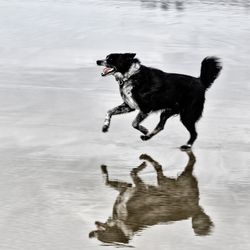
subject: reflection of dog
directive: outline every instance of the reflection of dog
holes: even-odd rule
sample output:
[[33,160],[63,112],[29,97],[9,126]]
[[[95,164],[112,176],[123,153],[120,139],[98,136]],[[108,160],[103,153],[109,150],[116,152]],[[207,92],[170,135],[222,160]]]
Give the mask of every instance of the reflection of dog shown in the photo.
[[165,177],[162,170],[162,166],[147,155],[141,155],[140,159],[146,160],[156,169],[158,186],[146,185],[137,174],[147,166],[145,161],[139,167],[135,168],[131,171],[131,176],[135,185],[123,182],[109,180],[108,174],[106,166],[102,166],[102,171],[105,177],[106,184],[119,192],[119,194],[114,204],[112,216],[104,223],[96,222],[97,230],[91,232],[88,236],[98,238],[100,241],[108,243],[128,243],[134,234],[148,226],[188,219],[192,218],[192,226],[196,235],[208,235],[213,224],[209,217],[199,205],[199,193],[197,180],[192,174],[195,161],[195,157],[191,151],[187,152],[189,159],[188,163],[181,175],[176,179]]
[[[151,138],[162,130],[168,118],[179,113],[182,122],[191,135],[186,145],[181,146],[184,149],[190,148],[198,136],[194,125],[202,115],[203,107],[205,100],[205,93],[220,73],[221,67],[218,58],[212,57],[207,57],[202,61],[200,78],[198,78],[182,74],[166,73],[160,70],[141,65],[139,60],[135,58],[135,53],[126,53],[124,54],[110,54],[103,60],[98,60],[97,65],[105,66],[102,76],[114,75],[120,86],[120,93],[125,103],[108,111],[103,126],[103,132],[107,132],[110,125],[112,115],[127,113],[138,109],[139,113],[132,123],[133,127],[137,129],[145,135],[140,136],[142,140],[147,140]],[[160,121],[154,130],[150,132],[140,124],[150,113],[156,111],[161,111]]]

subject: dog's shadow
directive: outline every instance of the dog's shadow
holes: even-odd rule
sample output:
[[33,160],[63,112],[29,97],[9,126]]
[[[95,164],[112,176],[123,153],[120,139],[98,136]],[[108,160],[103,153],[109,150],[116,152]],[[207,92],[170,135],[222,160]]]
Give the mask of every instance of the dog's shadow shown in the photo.
[[[193,176],[193,172],[195,161],[195,157],[192,151],[187,151],[188,158],[188,162],[183,172],[175,179],[164,176],[161,165],[146,154],[141,155],[140,158],[144,162],[130,172],[133,184],[109,179],[107,168],[105,165],[100,166],[104,175],[106,185],[113,188],[119,192],[119,194],[114,204],[112,216],[104,223],[97,221],[95,222],[97,229],[89,233],[89,237],[94,237],[103,242],[108,243],[128,243],[135,233],[142,230],[147,227],[162,223],[168,223],[187,219],[191,218],[193,231],[197,235],[208,235],[211,231],[213,224],[209,216],[207,215],[199,204],[199,192],[197,179]],[[157,175],[157,185],[149,185],[144,183],[142,179],[137,174],[144,169],[148,164],[153,166]]]

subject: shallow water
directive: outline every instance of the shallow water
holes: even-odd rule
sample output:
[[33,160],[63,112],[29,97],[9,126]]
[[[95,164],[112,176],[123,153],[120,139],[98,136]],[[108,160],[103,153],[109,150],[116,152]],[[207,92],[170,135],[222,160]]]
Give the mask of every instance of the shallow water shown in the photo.
[[[250,1],[128,1],[54,0],[34,1],[0,0],[0,170],[0,249],[50,250],[59,249],[97,249],[123,247],[133,247],[137,249],[250,249],[249,233],[250,229],[249,210],[250,204],[249,183],[250,143],[249,82],[250,49],[249,45],[250,33]],[[192,162],[193,172],[177,183],[176,178],[182,174],[188,162],[188,155],[177,148],[187,140],[188,135],[177,117],[169,120],[164,131],[150,141],[142,142],[138,133],[131,126],[135,113],[113,118],[109,134],[100,133],[105,111],[121,102],[115,82],[110,78],[101,78],[99,69],[94,62],[109,53],[120,52],[136,52],[142,63],[171,72],[179,72],[197,76],[199,74],[200,62],[205,56],[214,55],[221,57],[224,65],[223,72],[208,93],[203,117],[198,126],[199,137],[193,149],[196,162]],[[113,206],[119,193],[105,184],[100,166],[106,164],[110,179],[132,184],[131,170],[142,163],[140,154],[147,154],[162,166],[165,183],[157,185],[156,172],[150,163],[138,175],[145,183],[143,190],[134,185],[125,189],[134,195],[134,201],[130,204],[133,217],[127,224],[125,230],[131,239],[120,237],[119,230],[112,230],[108,244],[89,237],[89,233],[96,229],[95,221],[112,221]],[[157,120],[159,113],[146,120],[145,125],[152,129]],[[197,221],[197,214],[204,214]]]

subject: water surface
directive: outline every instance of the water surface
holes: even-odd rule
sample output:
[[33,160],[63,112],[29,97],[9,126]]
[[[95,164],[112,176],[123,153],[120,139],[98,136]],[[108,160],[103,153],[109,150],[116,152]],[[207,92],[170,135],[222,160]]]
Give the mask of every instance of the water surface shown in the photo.
[[[125,1],[75,0],[34,1],[0,0],[0,166],[1,170],[0,181],[0,249],[50,250],[59,249],[98,249],[130,246],[139,249],[237,249],[244,250],[250,247],[249,195],[250,131],[249,97],[250,33],[249,1]],[[185,169],[189,156],[177,148],[187,140],[188,135],[177,117],[169,120],[164,131],[150,141],[142,142],[137,131],[130,125],[136,113],[114,117],[108,134],[101,134],[102,123],[107,110],[121,103],[117,86],[112,78],[100,78],[101,69],[95,66],[95,61],[111,52],[135,52],[143,64],[160,68],[169,72],[177,72],[198,76],[201,60],[208,55],[216,55],[222,58],[224,67],[221,75],[208,92],[204,114],[198,126],[199,137],[193,150],[196,161],[188,182],[181,182],[180,187],[175,182]],[[138,230],[128,231],[131,239],[125,243],[116,238],[107,243],[89,237],[89,233],[96,229],[95,221],[104,222],[113,217],[113,207],[119,193],[106,185],[100,165],[106,165],[110,181],[117,180],[135,185],[130,174],[133,169],[142,163],[141,154],[146,154],[162,166],[163,174],[171,182],[169,190],[158,186],[155,168],[149,163],[138,175],[148,188],[155,191],[139,192],[138,199],[145,198],[146,205],[151,204],[152,221],[146,215]],[[193,220],[200,210],[205,214],[199,222],[200,228],[207,228],[201,236]],[[145,126],[152,128],[157,123],[159,113],[145,121]],[[137,200],[132,205],[134,213],[140,215],[136,207],[143,203]],[[139,225],[138,217],[133,225]]]

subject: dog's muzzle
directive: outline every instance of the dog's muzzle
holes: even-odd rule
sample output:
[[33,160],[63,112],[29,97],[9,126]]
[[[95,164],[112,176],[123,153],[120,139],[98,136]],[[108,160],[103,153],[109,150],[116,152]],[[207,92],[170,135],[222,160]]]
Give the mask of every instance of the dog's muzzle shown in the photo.
[[103,70],[102,74],[100,75],[105,76],[106,76],[115,72],[115,68],[110,66],[111,65],[107,65],[107,61],[105,60],[97,60],[96,62],[98,66],[104,66],[105,68]]
[[98,66],[106,66],[106,60],[97,60],[96,62]]

